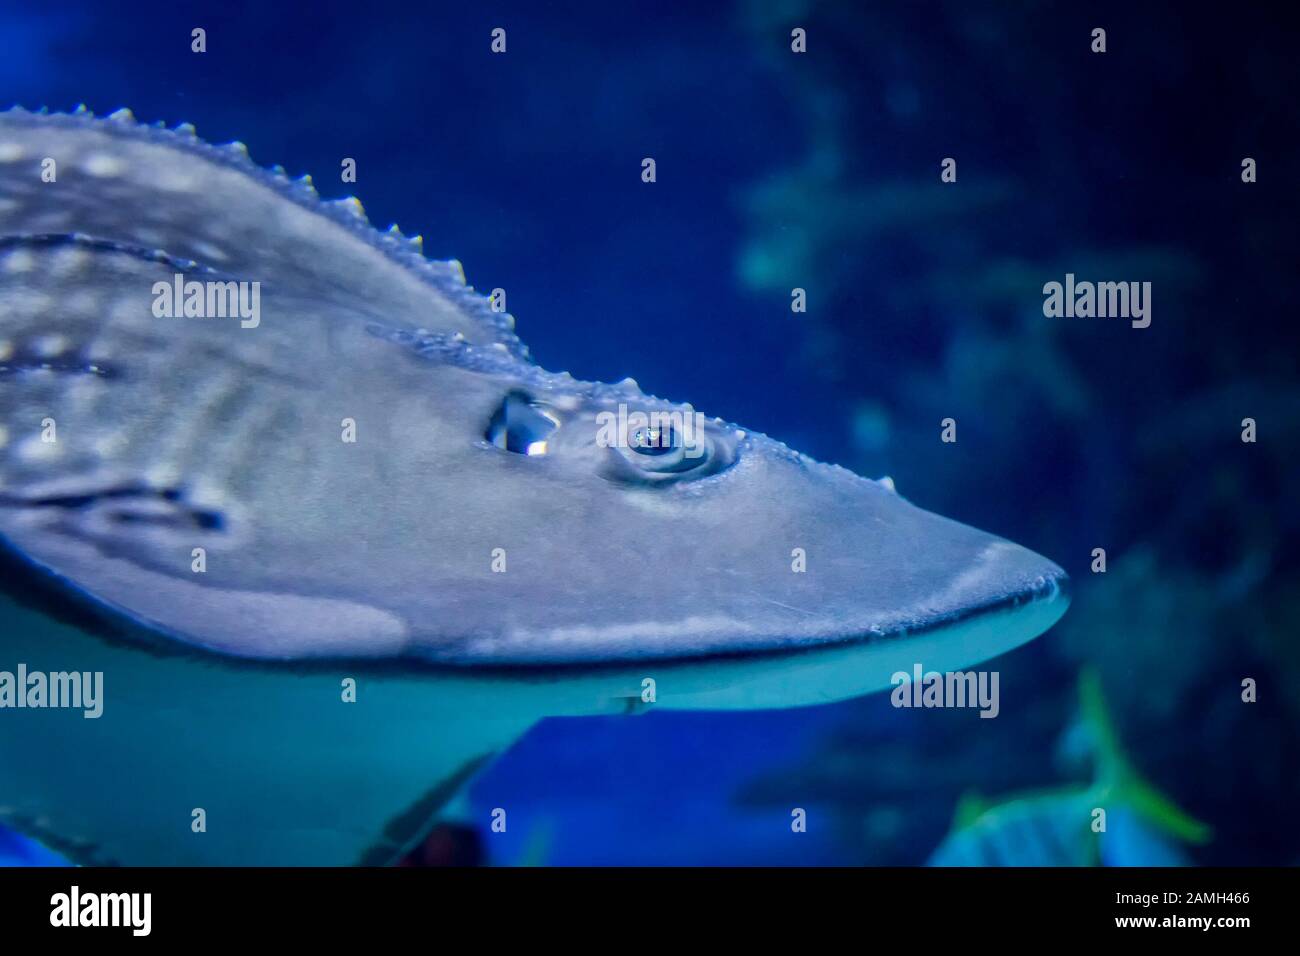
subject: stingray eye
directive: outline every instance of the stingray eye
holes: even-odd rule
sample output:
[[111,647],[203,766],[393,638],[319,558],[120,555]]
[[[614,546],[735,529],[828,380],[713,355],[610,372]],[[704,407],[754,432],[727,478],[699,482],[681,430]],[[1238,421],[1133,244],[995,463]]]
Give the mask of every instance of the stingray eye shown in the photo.
[[628,443],[630,448],[641,455],[652,457],[670,456],[675,452],[680,452],[682,445],[680,434],[669,424],[659,427],[641,427],[633,430],[629,435]]
[[675,483],[708,476],[730,467],[735,461],[735,441],[730,436],[707,424],[701,415],[674,410],[637,414],[623,426],[622,438],[616,442],[616,449],[605,465],[604,476],[612,480],[641,485],[657,485]]
[[516,391],[508,393],[490,422],[485,437],[492,444],[508,451],[531,456],[545,455],[548,451],[548,438],[558,428],[559,423],[553,412],[541,403],[535,401],[525,393]]
[[687,436],[671,421],[652,420],[650,424],[628,427],[623,456],[641,472],[659,475],[689,471],[705,463],[708,452],[707,444],[697,440],[688,447]]

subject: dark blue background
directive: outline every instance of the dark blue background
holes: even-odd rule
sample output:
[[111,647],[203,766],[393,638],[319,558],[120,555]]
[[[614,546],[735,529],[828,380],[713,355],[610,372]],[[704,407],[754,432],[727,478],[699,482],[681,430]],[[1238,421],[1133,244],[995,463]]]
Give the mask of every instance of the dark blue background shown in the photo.
[[[494,862],[922,862],[943,836],[960,793],[1006,794],[1067,778],[1053,753],[1072,713],[1075,674],[1085,662],[1099,670],[1139,764],[1221,834],[1200,862],[1296,862],[1300,680],[1293,451],[1300,427],[1296,366],[1296,31],[1270,5],[881,3],[771,3],[267,4],[5,4],[0,13],[0,98],[34,108],[131,108],[142,121],[193,122],[208,141],[244,140],[256,161],[312,174],[323,196],[359,195],[375,225],[423,234],[428,255],[461,259],[471,285],[501,288],[538,363],[588,379],[635,377],[647,391],[696,406],[872,476],[889,473],[912,501],[1027,544],[1065,565],[1079,585],[1074,610],[1053,633],[1001,662],[1004,695],[1031,702],[992,722],[949,713],[901,718],[884,697],[802,712],[546,722],[476,786],[475,809],[512,806],[510,834],[484,838]],[[1153,281],[1153,324],[1043,318],[1041,285],[1070,271],[1082,278]],[[1241,675],[1268,686],[1256,711],[1234,703]],[[789,807],[810,808],[810,833],[790,835]],[[1103,545],[1117,570],[1093,577],[1087,561]],[[1261,444],[1242,445],[1239,421],[1260,420]],[[790,27],[808,28],[809,53],[789,52]],[[940,418],[959,420],[957,445],[938,442]],[[939,183],[939,160],[958,158],[958,184]],[[791,287],[808,289],[809,314],[790,313]],[[1093,26],[1108,28],[1108,53],[1088,51]],[[1240,182],[1241,157],[1258,159],[1259,183]],[[355,187],[337,179],[343,156],[359,163]],[[491,55],[489,32],[508,30],[508,54]],[[192,27],[207,29],[207,53],[190,52]],[[657,159],[657,183],[640,182],[644,156]]]

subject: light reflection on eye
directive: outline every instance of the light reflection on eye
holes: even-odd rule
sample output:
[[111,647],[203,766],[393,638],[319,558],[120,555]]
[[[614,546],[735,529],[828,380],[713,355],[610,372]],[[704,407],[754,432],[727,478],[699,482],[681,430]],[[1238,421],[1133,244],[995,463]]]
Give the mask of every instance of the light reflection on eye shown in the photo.
[[549,451],[548,438],[559,426],[558,418],[544,405],[535,401],[524,392],[514,391],[508,393],[489,424],[485,437],[491,444],[511,452],[532,456],[546,455]]
[[660,456],[668,454],[681,446],[680,438],[674,428],[670,424],[659,428],[647,427],[638,428],[629,435],[629,446],[641,454],[649,456]]
[[737,436],[707,425],[701,414],[678,420],[669,417],[671,413],[656,413],[650,415],[649,424],[629,423],[624,440],[617,445],[616,455],[607,462],[603,475],[609,479],[637,485],[663,485],[707,477],[729,468],[736,460]]

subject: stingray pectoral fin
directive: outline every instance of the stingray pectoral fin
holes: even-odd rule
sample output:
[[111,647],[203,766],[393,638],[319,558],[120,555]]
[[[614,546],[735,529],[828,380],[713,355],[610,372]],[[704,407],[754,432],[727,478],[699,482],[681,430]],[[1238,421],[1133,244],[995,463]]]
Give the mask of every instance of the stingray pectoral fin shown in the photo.
[[[257,168],[242,147],[213,147],[183,132],[140,126],[123,116],[105,122],[86,115],[33,114],[17,108],[0,113],[0,195],[4,212],[0,231],[11,234],[77,234],[143,250],[164,250],[172,259],[206,262],[236,277],[311,292],[317,303],[335,306],[313,323],[318,330],[336,320],[363,325],[362,316],[378,315],[401,327],[411,318],[425,328],[460,334],[475,342],[498,342],[515,355],[525,351],[510,329],[511,319],[466,289],[458,262],[429,262],[402,239],[371,229],[358,201],[320,202],[307,181],[292,184],[280,174]],[[57,161],[57,182],[43,182],[36,171],[43,157]],[[57,273],[46,282],[61,282],[67,273]]]
[[[292,537],[282,551],[268,533],[269,517],[285,509],[285,499],[321,499],[317,483],[340,466],[338,433],[301,411],[335,399],[348,409],[351,392],[325,370],[342,333],[303,337],[301,322],[326,310],[323,304],[271,289],[259,298],[266,321],[250,331],[231,318],[158,317],[153,308],[155,283],[169,289],[173,276],[237,278],[175,261],[167,254],[82,235],[0,237],[0,469],[0,537],[50,573],[76,584],[76,589],[159,629],[219,650],[235,646],[259,656],[291,656],[305,644],[305,653],[328,656],[339,642],[355,653],[392,651],[404,638],[404,623],[362,599],[284,594],[273,575],[289,567],[300,577],[319,547]],[[213,556],[201,577],[191,565],[196,547]],[[334,389],[325,399],[314,390],[322,378]],[[369,340],[356,320],[346,327],[363,341]]]
[[5,599],[0,602],[0,658],[6,671],[23,662],[29,672],[102,672],[102,714],[89,719],[78,709],[5,709],[0,731],[0,820],[45,841],[77,862],[142,865],[342,865],[392,862],[431,826],[439,808],[479,769],[526,731],[538,716],[512,707],[508,692],[490,701],[477,681],[402,669],[241,662],[206,653],[97,636]]

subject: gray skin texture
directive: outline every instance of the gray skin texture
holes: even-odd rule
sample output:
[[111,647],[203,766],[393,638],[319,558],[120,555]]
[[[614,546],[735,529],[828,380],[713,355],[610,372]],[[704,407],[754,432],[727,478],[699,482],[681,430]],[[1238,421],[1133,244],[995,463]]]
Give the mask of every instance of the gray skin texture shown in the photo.
[[[943,625],[984,609],[1058,594],[1062,571],[1026,549],[915,508],[888,487],[803,456],[770,439],[715,420],[706,424],[707,451],[681,472],[655,472],[656,460],[599,443],[599,412],[690,410],[646,396],[630,381],[604,386],[548,373],[530,363],[510,320],[465,286],[457,263],[427,262],[405,239],[371,230],[355,200],[323,204],[308,187],[254,167],[240,147],[210,148],[187,133],[140,127],[127,117],[40,116],[14,110],[0,117],[1,335],[11,366],[0,379],[0,422],[5,427],[0,531],[19,552],[99,602],[177,640],[244,658],[414,657],[450,664],[567,664],[754,652],[874,639]],[[189,279],[260,282],[260,324],[244,329],[236,318],[155,317],[153,286],[180,271]],[[542,455],[517,454],[484,441],[487,424],[511,392],[522,393],[559,423]],[[57,161],[56,182],[40,181],[45,156]],[[44,419],[56,421],[57,443],[39,440]],[[206,572],[192,571],[193,548],[206,549]],[[343,419],[355,421],[356,442],[342,441]],[[792,572],[795,548],[806,555],[806,572]],[[494,549],[504,549],[505,573],[493,570]],[[201,527],[202,514],[220,515],[220,527]]]
[[[0,546],[67,604],[92,609],[93,623],[35,609],[13,580],[0,593],[0,665],[104,674],[103,716],[39,709],[0,711],[0,818],[87,863],[324,864],[391,862],[412,846],[489,758],[543,717],[669,709],[747,709],[825,704],[889,686],[894,672],[967,666],[1015,647],[1049,628],[1067,607],[1061,569],[1026,549],[911,506],[891,489],[719,420],[706,422],[698,457],[650,455],[601,441],[601,412],[693,411],[644,395],[634,383],[591,384],[535,367],[505,316],[466,286],[458,263],[430,262],[401,233],[373,231],[355,200],[324,204],[307,184],[252,165],[241,146],[209,147],[188,131],[138,126],[129,116],[37,115],[18,110],[0,115]],[[244,329],[236,317],[157,317],[154,284],[185,280],[260,282],[260,322]],[[513,437],[546,441],[545,454],[522,454],[487,439],[505,407],[548,432]],[[191,827],[200,807],[210,829]]]

